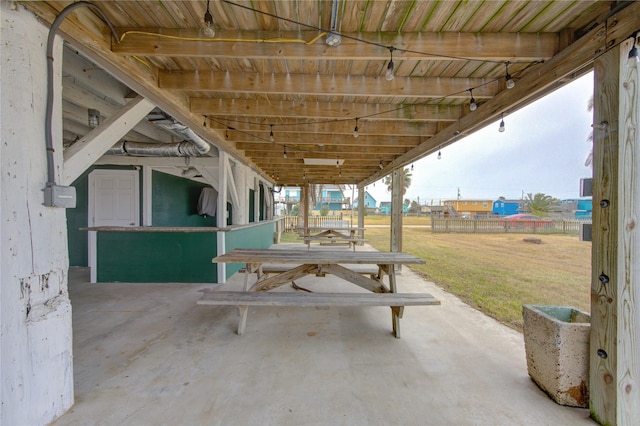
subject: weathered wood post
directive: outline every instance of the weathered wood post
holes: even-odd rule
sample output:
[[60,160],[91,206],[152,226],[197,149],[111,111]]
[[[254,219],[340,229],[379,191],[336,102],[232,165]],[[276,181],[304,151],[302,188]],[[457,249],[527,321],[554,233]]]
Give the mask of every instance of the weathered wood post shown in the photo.
[[590,364],[590,411],[593,418],[602,424],[638,424],[640,420],[640,236],[638,228],[640,217],[640,106],[639,68],[627,67],[627,57],[634,41],[630,39],[604,54],[595,61],[594,120],[594,145],[593,226]]

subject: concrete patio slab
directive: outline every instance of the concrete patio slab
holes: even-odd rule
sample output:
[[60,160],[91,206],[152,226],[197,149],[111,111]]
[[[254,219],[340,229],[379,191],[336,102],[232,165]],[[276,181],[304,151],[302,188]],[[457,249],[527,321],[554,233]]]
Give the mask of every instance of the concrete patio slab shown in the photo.
[[[391,333],[391,315],[389,307],[348,308],[251,307],[245,335],[237,336],[238,309],[234,307],[196,305],[205,288],[241,288],[243,277],[236,273],[227,284],[88,284],[87,270],[70,270],[70,291],[73,308],[75,404],[55,425],[119,424],[144,425],[457,425],[592,424],[588,410],[557,405],[533,383],[527,374],[523,335],[502,325],[424,280],[405,267],[398,281],[401,292],[428,292],[441,300],[442,306],[406,307],[402,321],[402,339],[395,339]],[[341,288],[340,279],[309,277],[295,283],[312,290]]]

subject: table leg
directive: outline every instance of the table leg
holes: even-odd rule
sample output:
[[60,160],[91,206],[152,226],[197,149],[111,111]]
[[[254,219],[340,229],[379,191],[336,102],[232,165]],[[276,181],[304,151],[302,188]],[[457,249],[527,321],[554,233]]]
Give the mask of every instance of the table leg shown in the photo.
[[[396,338],[401,338],[400,325],[400,320],[402,316],[403,312],[403,306],[391,306],[392,319],[392,323],[393,333]],[[387,268],[389,282],[389,286],[391,293],[397,293],[397,286],[395,274],[395,269],[394,265],[388,265]]]
[[[245,273],[243,291],[249,291],[250,288],[249,283],[249,276],[255,273],[256,275],[256,282],[259,281],[263,274],[261,262],[257,264],[253,263],[247,263],[245,266]],[[238,335],[242,335],[246,328],[246,324],[248,313],[248,305],[238,305],[240,318],[237,333]]]
[[237,333],[238,335],[242,335],[244,332],[246,328],[246,324],[248,312],[248,306],[246,305],[240,305],[239,307],[238,305],[240,317]]

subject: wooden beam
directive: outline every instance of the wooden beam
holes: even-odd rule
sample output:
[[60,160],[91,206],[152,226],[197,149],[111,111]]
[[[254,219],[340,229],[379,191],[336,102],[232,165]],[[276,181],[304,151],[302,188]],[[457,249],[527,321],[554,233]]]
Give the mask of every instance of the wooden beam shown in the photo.
[[122,137],[128,132],[155,107],[153,103],[140,96],[128,104],[78,141],[64,151],[64,160],[63,181],[65,185],[69,185],[87,169]]
[[[388,174],[395,168],[411,163],[454,142],[458,133],[468,134],[484,127],[504,113],[513,112],[542,97],[557,88],[557,83],[562,80],[562,84],[566,84],[574,77],[578,77],[591,68],[595,56],[603,53],[608,49],[608,45],[626,37],[640,27],[640,2],[634,2],[619,12],[609,17],[607,23],[600,24],[570,46],[542,64],[537,64],[524,73],[513,89],[504,90],[486,102],[475,111],[464,116],[456,123],[451,125],[416,148],[397,158],[381,171],[361,182],[362,186],[374,182]],[[616,22],[611,27],[608,22]]]
[[209,92],[227,92],[253,94],[302,95],[323,96],[329,94],[333,96],[363,96],[387,98],[398,97],[416,99],[430,99],[443,97],[465,99],[469,97],[469,89],[474,87],[473,94],[476,99],[491,98],[500,90],[499,79],[465,78],[397,77],[392,82],[381,78],[359,76],[355,77],[337,75],[277,74],[245,73],[233,73],[218,71],[180,71],[158,70],[158,87],[162,89]]
[[365,103],[311,102],[279,101],[231,99],[190,98],[191,112],[206,115],[214,115],[218,117],[231,116],[277,118],[278,120],[284,117],[315,119],[315,120],[337,118],[341,119],[362,117],[367,116],[366,122],[382,120],[446,121],[457,121],[462,115],[462,106],[377,104]]
[[[276,145],[326,145],[344,145],[367,146],[385,146],[408,147],[412,148],[419,145],[422,138],[415,136],[399,136],[397,137],[384,135],[380,136],[374,135],[362,135],[357,138],[352,136],[347,138],[337,135],[308,135],[292,135],[289,133],[285,135],[277,134],[275,139]],[[245,144],[265,144],[273,146],[273,142],[266,138],[262,139],[258,139],[244,134],[245,138],[239,138],[239,142],[236,142],[236,149],[248,146]]]
[[[426,136],[434,136],[438,130],[435,122],[425,121],[413,121],[409,119],[400,121],[389,120],[371,121],[367,118],[358,121],[358,126],[361,135]],[[257,135],[265,139],[269,139],[270,124],[274,124],[272,120],[252,116],[251,123],[247,122],[246,116],[234,116],[227,119],[223,118],[219,120],[215,116],[207,119],[208,126],[218,129],[223,133],[226,140],[231,141],[235,140],[239,137],[237,133],[248,133],[252,135]],[[308,120],[298,120],[291,118],[279,118],[273,132],[282,133],[289,133],[293,130],[300,134],[319,134],[352,135],[356,120],[349,120],[329,122],[312,122]],[[453,106],[440,106],[437,111],[443,121],[456,121],[462,116],[461,107]],[[263,125],[252,124],[257,121]],[[445,117],[452,117],[449,120]]]
[[[145,35],[138,29],[118,28],[119,33],[125,37],[119,44],[113,44],[112,49],[114,53],[125,56],[211,57],[238,59],[306,59],[387,61],[390,53],[387,48],[350,40],[347,36],[379,43],[385,46],[395,45],[394,58],[405,59],[452,60],[452,58],[503,61],[518,59],[522,61],[535,61],[552,57],[558,50],[558,35],[554,33],[529,34],[525,33],[401,33],[345,33],[339,48],[328,47],[320,40],[307,44],[317,38],[318,31],[289,32],[237,31],[218,31],[215,38],[203,38],[192,40],[201,36],[194,30],[149,29]],[[415,52],[430,52],[429,57]],[[413,50],[408,53],[402,49]]]
[[[315,157],[319,158],[336,157],[344,158],[348,155],[350,161],[354,154],[387,155],[399,155],[407,151],[407,147],[396,147],[392,146],[378,147],[363,146],[363,147],[350,145],[342,146],[335,145],[327,146],[321,149],[311,149],[302,145],[287,145],[288,158],[310,158]],[[256,145],[243,144],[237,148],[243,150],[245,156],[252,158],[258,157],[269,158],[277,158],[282,157],[283,149],[281,145],[276,146],[264,144]],[[354,159],[361,159],[356,155]]]

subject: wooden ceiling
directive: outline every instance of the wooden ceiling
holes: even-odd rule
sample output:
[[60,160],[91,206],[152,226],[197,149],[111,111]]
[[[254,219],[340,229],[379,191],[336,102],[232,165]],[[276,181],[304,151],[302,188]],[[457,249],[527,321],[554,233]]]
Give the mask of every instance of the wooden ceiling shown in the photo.
[[[79,9],[66,19],[59,31],[71,45],[120,81],[120,85],[145,97],[223,150],[255,168],[277,184],[298,185],[309,183],[366,184],[451,143],[458,138],[492,122],[589,70],[594,56],[637,30],[639,11],[638,3],[601,1],[425,1],[363,0],[233,1],[211,0],[209,5],[215,36],[205,35],[206,1],[149,1],[100,1],[95,3],[112,22],[120,38],[116,40],[102,20],[91,9]],[[50,23],[70,1],[42,1],[21,3]],[[68,100],[67,111],[88,108],[75,98]],[[395,78],[389,81],[384,77],[392,54]],[[326,159],[326,165],[305,165],[305,159]],[[339,33],[341,41],[337,46],[328,46],[327,39]],[[511,74],[516,87],[506,88],[506,73]],[[479,107],[470,111],[471,94]],[[147,138],[155,138],[149,129]]]

